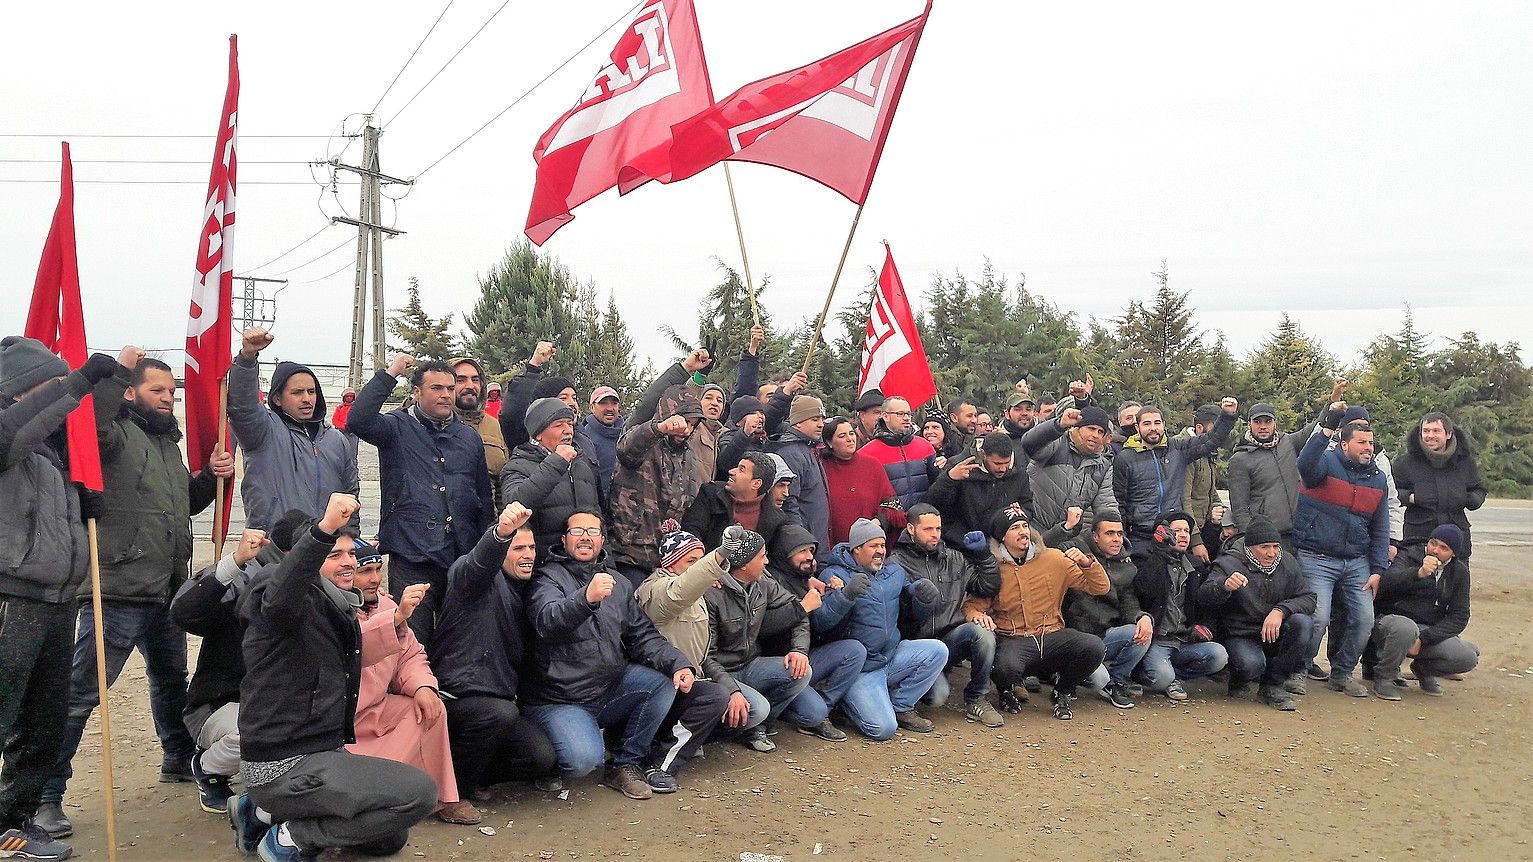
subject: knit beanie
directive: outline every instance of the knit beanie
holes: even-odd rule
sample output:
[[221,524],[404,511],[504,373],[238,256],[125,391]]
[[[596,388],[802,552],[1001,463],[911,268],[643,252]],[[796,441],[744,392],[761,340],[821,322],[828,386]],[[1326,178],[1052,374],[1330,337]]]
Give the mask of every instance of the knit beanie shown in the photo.
[[376,564],[381,565],[383,561],[383,553],[377,546],[360,539],[354,539],[354,554],[357,567]]
[[667,568],[686,556],[692,549],[705,550],[704,545],[697,536],[683,530],[675,519],[667,519],[661,526],[662,537],[659,548],[661,555],[661,566]]
[[866,518],[860,518],[853,523],[848,534],[848,544],[851,549],[855,550],[870,541],[877,538],[883,538],[886,534],[876,521]]
[[38,340],[19,336],[6,336],[0,343],[0,405],[8,404],[12,398],[54,378],[70,374],[67,363],[49,350]]
[[574,420],[574,411],[556,397],[542,397],[532,402],[527,409],[524,423],[529,437],[535,438],[555,422],[563,419]]
[[1341,424],[1344,425],[1359,421],[1366,423],[1371,421],[1369,412],[1363,407],[1359,405],[1350,405],[1344,413]]
[[1112,419],[1104,409],[1095,405],[1089,405],[1081,409],[1081,419],[1077,427],[1095,426],[1101,428],[1105,434],[1110,434],[1114,431]]
[[720,548],[727,560],[730,572],[736,572],[751,562],[765,549],[765,538],[759,534],[736,524],[728,527],[724,530]]
[[727,424],[737,427],[746,415],[756,412],[764,412],[764,407],[760,399],[752,395],[746,395],[736,398],[730,405]]
[[1428,538],[1439,540],[1451,548],[1455,556],[1462,556],[1464,539],[1462,530],[1454,524],[1443,524],[1435,527]]
[[795,425],[803,421],[818,417],[825,417],[825,411],[821,399],[806,395],[797,395],[792,400],[787,421],[789,425]]
[[989,536],[997,541],[1002,541],[1012,525],[1018,522],[1028,523],[1028,518],[1019,505],[1013,504],[992,517],[989,526]]
[[552,397],[556,398],[564,389],[574,389],[573,384],[569,379],[557,376],[545,377],[537,383],[533,390],[533,398],[538,399]]
[[1281,539],[1280,533],[1268,519],[1261,517],[1257,517],[1252,519],[1245,532],[1245,543],[1247,547],[1271,543],[1279,543]]

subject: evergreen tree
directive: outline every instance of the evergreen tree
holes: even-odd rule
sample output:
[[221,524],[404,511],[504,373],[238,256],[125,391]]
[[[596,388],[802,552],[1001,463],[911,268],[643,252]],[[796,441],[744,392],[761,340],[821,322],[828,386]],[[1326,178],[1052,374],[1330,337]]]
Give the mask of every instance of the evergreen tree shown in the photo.
[[585,350],[584,336],[588,334],[579,316],[582,291],[569,270],[522,238],[508,249],[503,259],[478,281],[482,294],[465,321],[470,334],[468,348],[484,364],[487,375],[504,377],[528,359],[540,340],[554,343],[558,351],[548,370],[572,373],[582,367]]
[[605,310],[588,325],[589,348],[584,366],[577,385],[580,391],[589,391],[601,385],[611,386],[618,391],[624,404],[632,404],[639,398],[649,378],[642,379],[634,364],[634,344],[627,327],[619,312],[614,298],[609,294]]
[[[740,353],[749,345],[753,320],[748,291],[737,271],[719,259],[716,264],[725,276],[699,303],[697,340],[689,340],[668,324],[661,327],[681,355],[701,346],[712,344],[716,362],[709,378],[730,390],[733,386]],[[786,370],[791,337],[778,334],[762,297],[770,279],[764,279],[755,289],[756,303],[765,335],[760,356],[760,379],[764,381],[776,377],[787,377],[795,368]]]
[[1309,422],[1317,415],[1333,384],[1332,372],[1337,367],[1335,357],[1301,329],[1299,323],[1284,313],[1274,334],[1260,344],[1248,358],[1246,369],[1249,376],[1248,400],[1269,402],[1277,409],[1279,428],[1292,429]]
[[421,302],[419,280],[413,276],[408,279],[408,301],[403,308],[395,309],[387,322],[388,333],[400,340],[398,344],[388,344],[391,353],[405,352],[423,360],[446,360],[458,354],[457,338],[449,332],[454,314],[449,314],[437,320],[426,313]]
[[1347,390],[1345,398],[1349,403],[1364,405],[1368,409],[1379,447],[1395,453],[1406,432],[1437,401],[1427,387],[1428,365],[1427,336],[1415,327],[1412,310],[1407,308],[1400,328],[1395,334],[1381,334],[1364,350],[1361,364],[1352,377],[1354,385]]

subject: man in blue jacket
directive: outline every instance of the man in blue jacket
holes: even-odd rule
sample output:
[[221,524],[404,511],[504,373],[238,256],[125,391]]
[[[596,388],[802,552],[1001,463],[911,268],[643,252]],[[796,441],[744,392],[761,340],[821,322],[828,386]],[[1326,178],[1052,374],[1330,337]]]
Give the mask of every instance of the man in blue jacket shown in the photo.
[[[476,430],[460,419],[455,409],[456,374],[453,367],[437,360],[416,365],[415,357],[398,353],[387,368],[379,370],[359,393],[348,419],[348,429],[378,449],[382,506],[378,537],[380,549],[390,555],[390,587],[397,591],[414,584],[431,584],[416,613],[410,615],[410,626],[427,650],[431,650],[436,612],[446,590],[446,573],[451,564],[472,549],[494,517],[483,442]],[[412,368],[411,406],[380,414],[383,403],[395,388],[396,378]]]
[[877,741],[889,740],[899,728],[917,732],[930,732],[935,724],[916,713],[915,706],[947,666],[948,645],[937,639],[901,640],[900,624],[902,611],[908,604],[907,619],[917,625],[935,611],[941,592],[929,579],[910,580],[900,563],[886,559],[886,541],[882,528],[872,519],[859,519],[850,528],[848,541],[835,546],[822,579],[839,578],[845,586],[826,591],[820,611],[809,616],[813,631],[829,640],[848,638],[861,642],[868,650],[862,673],[842,701],[843,710],[861,733]]
[[[1238,400],[1227,396],[1221,403],[1221,414],[1210,429],[1202,435],[1169,437],[1160,407],[1141,406],[1136,415],[1136,430],[1113,460],[1112,487],[1120,512],[1126,519],[1132,551],[1137,552],[1153,544],[1152,536],[1157,518],[1165,512],[1179,511],[1183,505],[1188,465],[1215,452],[1233,431],[1238,415]],[[1210,559],[1198,533],[1194,529],[1191,554],[1205,566]]]
[[[1330,622],[1333,593],[1340,595],[1347,613],[1345,629],[1331,634],[1340,644],[1331,664],[1327,687],[1354,697],[1368,697],[1367,689],[1352,676],[1375,623],[1373,602],[1383,572],[1389,568],[1389,504],[1386,478],[1374,462],[1374,433],[1368,424],[1341,425],[1345,413],[1333,407],[1302,449],[1298,461],[1301,484],[1294,520],[1295,542],[1302,568],[1318,598],[1309,655],[1317,655],[1321,638]],[[1332,436],[1340,437],[1340,444],[1333,449],[1327,446]]]

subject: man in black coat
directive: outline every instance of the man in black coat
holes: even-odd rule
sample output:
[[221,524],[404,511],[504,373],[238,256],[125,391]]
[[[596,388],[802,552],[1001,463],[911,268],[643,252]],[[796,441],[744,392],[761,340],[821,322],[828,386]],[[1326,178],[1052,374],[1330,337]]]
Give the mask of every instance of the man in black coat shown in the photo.
[[769,548],[781,527],[792,519],[766,497],[776,473],[775,461],[762,452],[748,452],[730,468],[727,480],[711,482],[703,486],[681,519],[682,529],[698,537],[706,547],[715,548],[719,546],[725,529],[734,523],[762,535]]
[[1030,513],[1033,505],[1032,493],[1025,465],[1017,462],[1015,446],[1008,434],[998,431],[985,435],[980,445],[980,457],[969,456],[955,462],[950,460],[947,470],[940,474],[929,490],[925,501],[942,513],[942,536],[950,547],[968,554],[976,560],[989,556],[988,550],[972,551],[967,548],[964,536],[973,531],[985,532],[996,514],[1016,503],[1024,513]]
[[1392,475],[1404,512],[1403,544],[1423,544],[1438,525],[1451,523],[1458,527],[1463,536],[1462,557],[1467,562],[1472,552],[1471,532],[1466,510],[1478,510],[1486,500],[1487,492],[1479,474],[1470,438],[1443,413],[1433,412],[1427,414],[1407,436],[1404,453],[1392,463]]
[[1149,544],[1132,555],[1137,571],[1134,581],[1134,591],[1142,609],[1151,616],[1154,637],[1139,669],[1147,689],[1164,693],[1174,702],[1188,699],[1182,681],[1208,676],[1224,668],[1228,657],[1225,648],[1211,639],[1212,633],[1204,623],[1195,599],[1204,579],[1189,551],[1192,535],[1192,518],[1183,512],[1170,512],[1159,517],[1152,526]]
[[1372,676],[1374,693],[1384,700],[1399,700],[1403,685],[1397,681],[1401,663],[1409,657],[1422,694],[1441,696],[1444,692],[1439,677],[1470,672],[1478,664],[1479,648],[1460,637],[1470,618],[1470,575],[1468,563],[1460,554],[1468,539],[1455,524],[1443,524],[1434,529],[1424,545],[1404,545],[1381,581],[1375,604],[1375,623],[1365,658],[1365,677]]
[[1283,712],[1298,709],[1293,695],[1305,692],[1304,671],[1317,599],[1296,559],[1282,549],[1282,534],[1272,523],[1258,515],[1246,527],[1245,533],[1214,561],[1197,595],[1200,605],[1215,616],[1216,635],[1228,653],[1229,693],[1232,697],[1250,698],[1250,681],[1258,680],[1260,701]]
[[470,553],[456,561],[449,570],[447,592],[442,599],[435,647],[429,659],[445,699],[454,770],[460,799],[471,799],[478,788],[514,780],[534,780],[541,791],[560,790],[552,744],[539,726],[522,716],[517,703],[522,666],[531,641],[525,610],[528,585],[533,574],[536,551],[535,535],[527,524],[533,514],[519,503],[510,503]]
[[363,598],[350,584],[356,568],[355,541],[347,525],[360,506],[354,496],[333,493],[321,519],[301,529],[283,561],[250,586],[237,607],[246,628],[243,647],[246,670],[240,693],[241,774],[246,792],[230,800],[229,817],[241,852],[275,862],[305,862],[327,848],[356,848],[373,855],[395,854],[407,844],[409,830],[437,808],[437,787],[432,777],[410,764],[349,753],[343,746],[355,742],[354,723],[362,668],[402,649],[396,628],[387,628],[365,643],[357,619]]
[[561,541],[568,516],[578,509],[602,509],[603,503],[596,468],[575,449],[575,412],[558,398],[551,397],[535,400],[525,411],[524,425],[531,438],[515,447],[501,474],[501,496],[504,503],[518,502],[533,512],[530,523],[535,535],[540,563]]

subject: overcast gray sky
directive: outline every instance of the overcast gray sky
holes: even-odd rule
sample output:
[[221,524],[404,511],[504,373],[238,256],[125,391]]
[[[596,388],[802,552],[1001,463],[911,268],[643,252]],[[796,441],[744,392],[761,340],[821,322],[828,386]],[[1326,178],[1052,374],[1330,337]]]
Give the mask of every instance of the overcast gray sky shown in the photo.
[[[890,241],[908,287],[921,294],[937,272],[977,274],[985,262],[1081,317],[1110,317],[1155,286],[1150,273],[1168,258],[1174,287],[1189,291],[1204,330],[1222,329],[1239,353],[1256,346],[1286,310],[1347,362],[1378,330],[1395,329],[1408,302],[1431,333],[1525,341],[1533,319],[1533,159],[1533,6],[1524,3],[1034,4],[937,0],[850,255],[840,297],[851,300]],[[342,364],[348,348],[354,232],[335,226],[272,266],[251,270],[357,206],[354,185],[334,198],[314,185],[255,185],[254,180],[309,183],[307,160],[341,152],[345,140],[327,137],[347,115],[370,110],[445,3],[28,3],[8,10],[6,49],[0,52],[0,133],[209,135],[206,139],[72,138],[77,179],[175,179],[189,184],[77,185],[80,270],[91,345],[181,346],[205,183],[223,91],[227,33],[240,34],[242,95],[236,271],[272,275],[343,246],[295,272],[279,301],[277,355]],[[439,315],[472,307],[476,279],[522,231],[532,184],[534,140],[582,91],[614,39],[610,34],[421,180],[389,216],[408,234],[385,244],[390,306],[403,297],[406,276],[420,277],[428,309]],[[403,103],[501,6],[501,0],[457,0],[382,106],[384,172],[415,176],[616,19],[634,0],[510,4],[397,120]],[[722,173],[716,168],[686,182],[595,199],[544,247],[621,307],[642,353],[668,360],[660,323],[688,331],[697,300],[717,279],[713,256],[739,263]],[[754,273],[770,276],[769,308],[787,322],[817,313],[855,208],[834,192],[787,172],[741,163],[734,167]],[[698,0],[698,14],[716,95],[846,46],[920,12],[921,0],[744,3]],[[57,193],[55,184],[1,182],[0,331],[18,332]],[[57,179],[57,138],[0,137],[0,179]],[[189,165],[90,164],[88,159],[187,160]]]

